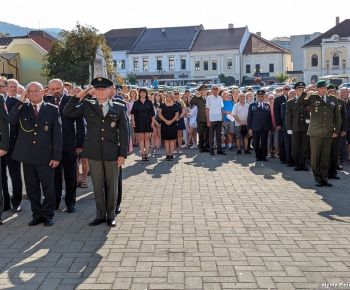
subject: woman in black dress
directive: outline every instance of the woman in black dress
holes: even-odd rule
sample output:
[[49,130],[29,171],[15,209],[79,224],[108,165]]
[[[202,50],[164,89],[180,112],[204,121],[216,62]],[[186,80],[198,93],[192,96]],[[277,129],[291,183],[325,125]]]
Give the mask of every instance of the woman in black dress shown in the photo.
[[184,102],[180,99],[180,95],[178,91],[174,91],[174,99],[175,103],[178,107],[179,112],[179,116],[177,122],[177,134],[178,150],[178,154],[182,153],[180,149],[182,147],[183,137],[183,130],[187,129],[186,128],[184,120],[184,116],[186,112]]
[[166,160],[173,160],[173,153],[175,149],[176,144],[177,132],[177,124],[176,120],[177,120],[179,116],[178,107],[174,102],[174,96],[173,92],[169,91],[166,95],[165,102],[160,107],[158,113],[159,117],[162,122],[161,127],[161,138],[164,142],[166,154]]
[[153,104],[149,99],[147,90],[144,88],[139,89],[139,95],[138,100],[134,102],[133,106],[130,113],[131,113],[132,126],[135,132],[138,136],[139,145],[143,161],[148,161],[149,159],[148,155],[149,151],[150,143],[150,134],[153,130],[152,129],[152,123],[154,122],[154,118],[155,114]]

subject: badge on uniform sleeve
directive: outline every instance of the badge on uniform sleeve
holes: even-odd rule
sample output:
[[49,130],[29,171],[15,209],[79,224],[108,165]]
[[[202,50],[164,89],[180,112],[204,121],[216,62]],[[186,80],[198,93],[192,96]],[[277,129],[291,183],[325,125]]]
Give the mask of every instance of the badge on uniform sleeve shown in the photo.
[[48,125],[45,125],[44,127],[44,131],[48,131],[49,129]]
[[112,122],[111,123],[111,128],[115,128],[116,126],[116,122],[114,121]]

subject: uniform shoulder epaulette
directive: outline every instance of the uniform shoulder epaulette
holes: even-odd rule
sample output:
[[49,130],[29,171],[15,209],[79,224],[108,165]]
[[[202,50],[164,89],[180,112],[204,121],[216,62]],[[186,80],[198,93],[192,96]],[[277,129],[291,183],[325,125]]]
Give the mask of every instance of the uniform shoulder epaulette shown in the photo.
[[44,102],[46,106],[47,105],[55,108],[58,108],[58,106],[54,104],[48,102]]
[[120,106],[125,107],[125,104],[121,103],[122,102],[113,101],[112,103]]

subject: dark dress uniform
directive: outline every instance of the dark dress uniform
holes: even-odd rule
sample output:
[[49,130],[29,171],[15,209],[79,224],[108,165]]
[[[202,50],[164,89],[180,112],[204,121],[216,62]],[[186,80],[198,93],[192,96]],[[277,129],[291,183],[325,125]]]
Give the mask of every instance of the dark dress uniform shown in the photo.
[[[286,103],[288,98],[284,95],[283,95],[276,97],[274,100],[274,110],[275,122],[276,126],[281,126],[282,128],[283,123],[283,121],[281,115],[281,107],[283,103]],[[279,156],[280,160],[282,163],[286,163],[286,158],[284,140],[284,134],[281,128],[278,132],[279,144]]]
[[197,128],[199,139],[198,146],[201,152],[206,151],[210,152],[209,151],[209,128],[207,127],[206,112],[206,99],[203,97],[194,96],[190,101],[190,105],[192,106],[196,105],[198,109],[197,118]]
[[[15,126],[19,126],[19,130],[12,156],[14,160],[23,162],[23,168],[24,178],[28,199],[30,200],[33,216],[33,220],[41,220],[42,218],[47,221],[52,219],[54,215],[55,203],[54,170],[49,164],[51,160],[61,161],[62,147],[62,136],[59,113],[57,107],[43,101],[37,116],[31,103],[23,103],[19,101],[13,108],[9,115],[10,123]],[[41,204],[41,187],[45,198]]]
[[116,162],[119,156],[126,158],[128,149],[128,123],[125,111],[125,106],[118,102],[112,101],[108,101],[109,110],[105,116],[101,110],[98,101],[94,99],[89,100],[85,99],[81,101],[77,98],[73,96],[64,108],[64,116],[72,118],[79,118],[84,117],[87,124],[87,131],[84,142],[82,156],[88,158],[93,186],[97,211],[96,220],[100,222],[114,220],[115,216],[115,212],[118,196],[118,168]]
[[286,102],[285,102],[281,104],[281,109],[280,114],[281,112],[281,118],[282,126],[280,130],[282,133],[283,139],[285,160],[288,167],[291,167],[295,165],[294,160],[292,156],[291,147],[291,136],[287,133],[286,120]]
[[312,169],[315,180],[317,186],[325,185],[330,186],[328,182],[329,158],[332,140],[332,134],[334,133],[339,134],[341,119],[337,98],[330,95],[326,95],[326,100],[317,94],[312,94],[306,97],[305,94],[301,96],[301,101],[304,106],[308,106],[310,111],[310,122],[307,134],[310,136],[311,160]]
[[[9,130],[7,113],[6,113],[4,100],[2,95],[0,95],[0,149],[8,152],[9,148]],[[4,208],[4,199],[2,191],[2,182],[0,178],[0,226],[2,223],[2,219],[1,219]],[[1,165],[0,167],[0,172],[1,170]],[[1,159],[0,162],[1,164]]]
[[266,161],[267,151],[268,132],[272,129],[272,119],[271,112],[269,104],[262,102],[254,102],[249,106],[247,124],[248,122],[248,129],[251,129],[253,133],[253,137],[254,147],[255,152],[257,161]]
[[58,106],[62,124],[62,134],[63,138],[62,157],[60,165],[55,168],[55,176],[56,210],[59,209],[62,193],[62,171],[63,169],[65,184],[65,203],[69,212],[73,212],[76,201],[76,189],[77,185],[76,170],[76,163],[77,157],[76,152],[76,148],[82,148],[84,140],[85,132],[84,122],[83,118],[68,118],[63,115],[63,109],[72,96],[63,95],[62,97],[56,99],[52,96],[48,96],[44,97],[44,101],[54,104]]
[[[332,139],[332,141],[330,153],[330,160],[328,177],[332,179],[340,179],[337,175],[337,170],[339,165],[340,145],[340,140],[341,138],[339,133],[338,137]],[[340,132],[345,131],[346,133],[348,124],[347,123],[347,119],[346,104],[344,100],[340,99],[338,99],[338,105],[341,117],[341,119]]]
[[[23,186],[21,172],[21,163],[11,157],[15,144],[16,139],[18,134],[18,126],[10,125],[9,151],[7,155],[1,157],[2,181],[4,197],[4,210],[9,210],[11,202],[14,211],[19,210],[20,205],[22,200],[22,192]],[[10,112],[12,109],[19,101],[17,98],[7,96],[5,101],[7,112]],[[12,197],[10,200],[7,178],[7,173],[6,168],[8,168],[9,174],[11,179],[12,189]]]
[[308,127],[308,123],[310,118],[306,108],[302,106],[301,99],[300,97],[295,97],[295,98],[288,100],[286,104],[286,127],[287,133],[290,129],[292,132],[291,138],[292,156],[295,163],[295,171],[304,170],[308,170],[306,164],[308,149],[310,145],[309,141],[309,137],[307,134]]

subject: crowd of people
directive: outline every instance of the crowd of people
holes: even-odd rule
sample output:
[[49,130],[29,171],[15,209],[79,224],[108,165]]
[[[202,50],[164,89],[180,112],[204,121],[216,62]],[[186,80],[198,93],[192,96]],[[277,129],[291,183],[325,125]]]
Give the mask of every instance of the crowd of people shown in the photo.
[[[235,87],[231,91],[212,85],[210,91],[204,83],[192,95],[188,89],[184,92],[140,89],[130,89],[125,85],[116,88],[109,79],[99,77],[93,80],[88,88],[73,87],[71,83],[64,83],[59,79],[51,79],[45,89],[40,83],[32,82],[24,89],[17,80],[0,77],[0,97],[1,141],[0,145],[2,186],[0,197],[0,225],[2,211],[20,212],[24,180],[33,215],[30,227],[42,223],[48,226],[53,224],[54,211],[60,208],[64,179],[65,187],[64,201],[67,213],[74,213],[77,187],[88,188],[87,177],[90,171],[97,211],[96,217],[89,225],[94,226],[105,222],[110,226],[115,226],[115,216],[120,212],[122,168],[126,155],[139,150],[142,161],[146,162],[160,154],[163,146],[166,161],[173,161],[175,154],[182,154],[182,149],[198,150],[199,154],[224,155],[229,151],[250,155],[254,149],[256,161],[265,162],[270,158],[276,157],[283,163],[297,171],[307,171],[310,161],[316,186],[333,186],[327,181],[332,178],[339,179],[337,172],[345,161],[350,159],[350,105],[349,92],[346,87],[339,89],[322,81],[307,86],[302,82],[282,86],[269,93],[261,89],[255,93],[249,86],[244,92]],[[12,182],[12,195],[8,191],[7,171]],[[41,193],[46,198],[41,202]]]

